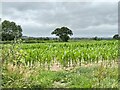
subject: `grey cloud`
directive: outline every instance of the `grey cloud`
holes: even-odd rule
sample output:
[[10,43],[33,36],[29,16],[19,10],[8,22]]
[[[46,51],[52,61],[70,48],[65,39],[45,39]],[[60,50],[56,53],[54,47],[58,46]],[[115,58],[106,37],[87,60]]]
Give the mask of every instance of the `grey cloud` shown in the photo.
[[98,2],[100,3],[90,2],[38,2],[40,3],[32,2],[27,3],[23,2],[14,2],[10,3],[3,3],[3,19],[7,19],[12,20],[22,25],[23,29],[23,33],[24,35],[39,36],[51,36],[50,33],[57,27],[66,26],[73,30],[74,36],[81,36],[87,34],[92,36],[97,35],[102,36],[111,36],[117,32],[117,18],[118,20],[117,13],[118,15],[117,8],[117,3],[106,3]]
[[[2,3],[0,1],[0,18],[2,18]],[[0,21],[1,21],[1,20],[0,19]]]

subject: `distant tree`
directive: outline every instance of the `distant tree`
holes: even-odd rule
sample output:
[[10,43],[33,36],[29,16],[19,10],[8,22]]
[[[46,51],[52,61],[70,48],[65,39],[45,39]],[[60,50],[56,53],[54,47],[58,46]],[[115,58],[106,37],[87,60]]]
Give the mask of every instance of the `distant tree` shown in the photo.
[[60,40],[65,41],[63,42],[67,42],[70,37],[69,38],[69,34],[70,36],[74,34],[73,33],[69,28],[65,27],[60,27],[62,28],[57,28],[50,34],[56,34],[54,35],[59,36]]
[[44,38],[44,40],[50,40],[49,37],[45,37],[47,38]]
[[20,25],[16,25],[16,23],[14,22],[12,22],[5,20],[2,22],[2,26],[1,35],[2,41],[9,40],[13,40],[18,38],[22,36],[22,29]]
[[96,36],[92,38],[94,39],[92,40],[96,40],[99,41],[103,39],[101,38]]
[[92,39],[97,40],[98,40],[98,37],[96,36]]
[[115,34],[113,37],[113,39],[120,39],[120,35],[119,34]]

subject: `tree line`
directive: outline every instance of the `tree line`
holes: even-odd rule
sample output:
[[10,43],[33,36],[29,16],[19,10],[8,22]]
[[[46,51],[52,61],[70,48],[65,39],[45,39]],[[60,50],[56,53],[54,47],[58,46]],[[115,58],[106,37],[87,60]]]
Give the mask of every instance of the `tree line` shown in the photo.
[[[13,21],[11,22],[7,20],[4,20],[2,23],[1,27],[3,27],[1,29],[3,30],[0,30],[1,32],[1,40],[4,41],[9,41],[21,38],[22,36],[22,29],[20,25],[18,25],[14,22]],[[52,32],[51,34],[53,35],[54,34],[59,37],[59,40],[65,42],[66,42],[71,38],[69,37],[73,35],[72,29],[71,31],[68,27],[59,27],[61,28],[57,28],[53,31]],[[113,39],[120,39],[120,35],[119,34],[115,34],[113,37]],[[94,40],[98,40],[100,38],[96,37],[95,36]],[[49,40],[49,38],[46,38],[46,40]]]

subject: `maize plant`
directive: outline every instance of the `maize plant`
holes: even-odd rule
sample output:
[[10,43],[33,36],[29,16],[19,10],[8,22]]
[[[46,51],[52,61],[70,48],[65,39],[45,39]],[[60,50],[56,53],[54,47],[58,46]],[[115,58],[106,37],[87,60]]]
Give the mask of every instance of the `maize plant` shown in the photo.
[[112,60],[116,61],[118,56],[118,41],[112,40],[108,41],[102,40],[104,41],[99,41],[81,42],[77,42],[59,43],[48,43],[30,44],[18,44],[14,45],[14,46],[10,44],[2,45],[2,59],[3,63],[14,62],[12,63],[19,64],[23,64],[27,66],[32,66],[36,63],[37,63],[42,66],[46,67],[46,64],[49,68],[54,62],[56,62],[60,63],[63,67],[73,66],[76,65],[80,65],[83,63],[88,63],[97,62],[97,64],[100,60],[104,61],[108,60],[106,61]]

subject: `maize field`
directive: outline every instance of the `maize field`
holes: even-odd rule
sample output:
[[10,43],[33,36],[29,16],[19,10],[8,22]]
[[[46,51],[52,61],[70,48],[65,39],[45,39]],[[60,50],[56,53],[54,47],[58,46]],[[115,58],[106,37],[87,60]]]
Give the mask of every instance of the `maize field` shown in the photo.
[[[66,42],[66,43],[62,42],[52,43],[37,43],[29,44],[18,42],[17,43],[5,44],[1,45],[1,50],[2,70],[2,78],[3,82],[2,84],[2,88],[42,88],[40,87],[47,88],[78,88],[118,88],[118,47],[118,41],[116,40],[106,40],[96,41],[92,40],[90,41]],[[52,68],[56,63],[63,69],[60,71],[52,71]],[[66,69],[71,67],[73,68],[66,71]]]
[[62,67],[68,67],[73,66],[80,65],[83,63],[96,63],[100,61],[110,61],[108,62],[116,61],[118,57],[118,41],[92,41],[90,42],[80,42],[62,43],[49,43],[25,44],[20,44],[12,45],[6,44],[8,45],[3,45],[2,50],[2,61],[5,63],[12,62],[15,64],[22,64],[26,66],[31,66],[35,64],[35,63],[39,63],[41,66],[48,65],[46,66],[50,66],[55,62],[61,63]]

